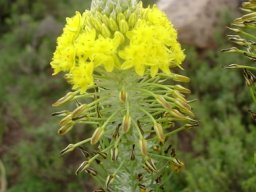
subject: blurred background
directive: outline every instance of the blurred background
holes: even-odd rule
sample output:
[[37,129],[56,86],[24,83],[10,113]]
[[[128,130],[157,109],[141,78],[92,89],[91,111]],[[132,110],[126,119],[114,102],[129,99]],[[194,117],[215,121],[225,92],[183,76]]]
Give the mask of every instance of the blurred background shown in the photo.
[[[57,136],[58,124],[58,119],[50,116],[53,111],[51,104],[65,93],[70,88],[61,76],[52,77],[52,71],[49,64],[56,45],[56,37],[61,34],[65,22],[65,18],[73,16],[76,10],[82,11],[90,6],[90,0],[60,0],[56,1],[46,0],[0,0],[0,143],[0,192],[4,192],[6,187],[7,192],[90,192],[94,188],[94,184],[87,175],[75,176],[74,172],[83,157],[78,152],[62,157],[58,153],[69,143],[87,137],[85,130],[77,130],[64,137]],[[191,99],[196,99],[193,108],[200,122],[200,126],[187,132],[183,132],[172,140],[177,149],[177,157],[185,162],[186,168],[181,173],[172,175],[168,184],[168,192],[256,192],[256,170],[253,160],[253,155],[256,150],[255,140],[256,136],[255,123],[247,110],[255,110],[240,71],[224,69],[226,65],[233,63],[247,63],[247,60],[239,56],[220,52],[221,49],[232,46],[225,39],[229,32],[226,28],[232,20],[240,14],[238,8],[241,1],[235,0],[199,0],[195,1],[181,0],[163,0],[158,2],[158,6],[167,13],[179,32],[179,36],[187,56],[183,73],[192,78],[189,86],[192,91]],[[145,0],[145,5],[154,2]]]

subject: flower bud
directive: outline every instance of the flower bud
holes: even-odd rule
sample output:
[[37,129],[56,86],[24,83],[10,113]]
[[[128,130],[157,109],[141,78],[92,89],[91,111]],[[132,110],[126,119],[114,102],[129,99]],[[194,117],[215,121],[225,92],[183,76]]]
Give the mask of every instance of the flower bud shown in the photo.
[[165,139],[165,137],[162,126],[160,125],[162,124],[156,123],[155,122],[154,127],[155,131],[157,136],[161,143],[164,143]]
[[93,134],[91,138],[91,144],[93,145],[97,144],[100,139],[102,136],[104,132],[104,128],[102,127],[100,127],[96,129]]
[[109,26],[109,18],[105,15],[104,14],[101,18],[103,22],[106,26]]
[[122,20],[126,20],[126,19],[125,15],[121,12],[120,11],[117,15],[117,20],[119,23],[119,25]]
[[105,24],[103,23],[101,26],[101,32],[104,37],[107,38],[111,36],[111,33]]
[[127,133],[129,131],[131,124],[131,118],[128,114],[123,117],[123,121],[122,125],[124,133]]
[[125,21],[127,20],[121,20],[119,24],[120,31],[124,34],[129,30],[129,26],[127,22]]
[[92,16],[89,18],[91,19],[91,23],[97,31],[101,31],[101,24],[98,19],[97,19]]
[[110,18],[109,21],[109,26],[112,31],[118,31],[118,26],[116,22],[113,18]]
[[128,23],[131,28],[133,28],[136,23],[138,18],[137,17],[136,13],[131,13],[128,20]]
[[114,40],[116,44],[116,45],[120,45],[121,44],[125,41],[125,37],[124,36],[121,32],[117,31],[116,31],[114,35]]

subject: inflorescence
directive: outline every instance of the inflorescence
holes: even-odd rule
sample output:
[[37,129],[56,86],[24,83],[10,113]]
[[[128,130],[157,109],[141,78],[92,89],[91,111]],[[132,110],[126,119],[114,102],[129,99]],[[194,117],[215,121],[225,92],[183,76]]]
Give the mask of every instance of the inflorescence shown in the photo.
[[[77,12],[74,17],[68,18],[62,34],[57,41],[57,47],[51,65],[54,70],[54,75],[64,71],[66,80],[72,85],[73,90],[52,105],[58,106],[73,102],[75,107],[71,110],[66,110],[54,113],[55,116],[63,116],[58,133],[64,135],[73,129],[78,124],[87,125],[86,130],[90,127],[94,130],[91,137],[77,143],[69,145],[60,153],[64,154],[80,148],[85,155],[85,159],[77,169],[77,173],[85,172],[93,176],[101,187],[98,191],[155,191],[164,190],[165,176],[169,174],[170,170],[180,171],[184,165],[176,156],[174,148],[170,146],[170,137],[180,131],[188,129],[197,125],[197,121],[193,120],[194,116],[189,101],[184,97],[191,91],[179,84],[189,82],[189,78],[172,72],[172,68],[180,68],[185,56],[177,39],[177,32],[164,14],[156,6],[143,8],[142,3],[135,0],[126,1],[118,0],[108,0],[102,1],[94,0],[90,11],[82,13]],[[87,143],[94,145],[94,149],[84,150]]]

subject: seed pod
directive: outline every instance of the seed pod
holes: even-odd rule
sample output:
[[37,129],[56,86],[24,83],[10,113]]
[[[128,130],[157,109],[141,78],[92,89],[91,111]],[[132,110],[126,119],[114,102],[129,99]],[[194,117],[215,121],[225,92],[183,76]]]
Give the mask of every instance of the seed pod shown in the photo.
[[180,110],[181,111],[187,115],[193,117],[194,117],[194,113],[191,111],[191,107],[186,103],[184,103],[180,101],[177,99],[176,98],[175,103]]
[[170,163],[171,169],[175,172],[180,172],[184,167],[184,163],[181,161],[175,158],[173,160],[172,159]]
[[160,184],[162,179],[162,176],[158,176],[160,177],[156,178],[156,180],[155,180],[157,184]]
[[143,133],[144,135],[144,130],[142,128],[141,124],[139,120],[137,120],[137,124],[142,135]]
[[58,134],[62,136],[69,132],[73,127],[74,123],[72,122],[69,123],[63,126],[58,130]]
[[171,116],[173,116],[174,118],[178,118],[177,119],[182,121],[187,120],[187,117],[185,116],[176,109],[174,109],[169,112]]
[[124,116],[123,119],[122,125],[124,133],[127,133],[129,130],[131,126],[131,118],[128,114]]
[[163,96],[159,95],[155,97],[157,98],[156,99],[164,108],[169,110],[172,109],[171,105],[167,102]]
[[164,152],[166,155],[168,153],[171,148],[172,150],[172,145],[170,144]]
[[87,108],[88,108],[86,104],[83,104],[78,107],[71,113],[72,119],[79,117],[80,115],[84,113]]
[[157,168],[155,166],[153,161],[151,160],[153,159],[150,159],[146,161],[144,165],[145,165],[146,168],[152,172],[156,172],[157,170]]
[[105,192],[105,190],[101,188],[99,189],[97,189],[92,192]]
[[147,156],[147,142],[142,136],[139,141],[139,143],[142,155]]
[[246,81],[246,85],[249,87],[255,84],[256,80],[256,78],[254,74],[249,71],[245,69],[243,71],[243,75]]
[[154,145],[153,148],[154,151],[159,152],[160,152],[160,146],[158,145]]
[[114,138],[112,139],[117,139],[119,136],[119,132],[121,125],[122,124],[118,124],[118,125],[115,130],[115,131],[112,136]]
[[119,94],[119,98],[121,103],[125,103],[127,99],[127,92],[125,90],[121,90]]
[[88,168],[84,171],[87,173],[93,176],[97,176],[97,171],[92,168]]
[[141,173],[140,172],[137,176],[138,181],[141,182],[142,182],[143,178],[143,174]]
[[116,161],[118,157],[118,148],[114,147],[115,148],[112,148],[110,152],[111,152],[111,159],[114,161]]
[[151,174],[152,172],[149,168],[145,166],[145,165],[144,163],[143,167],[147,172],[147,173]]
[[77,92],[70,92],[68,93],[63,97],[58,100],[54,103],[53,102],[52,106],[56,107],[66,103],[67,102],[71,100],[75,97],[76,93]]
[[69,112],[65,110],[64,111],[56,112],[52,113],[52,116],[64,116],[68,115]]
[[93,145],[97,144],[100,139],[102,136],[104,132],[104,128],[102,127],[100,127],[96,129],[93,134],[91,138],[91,144]]
[[171,78],[175,81],[180,82],[186,83],[190,82],[190,78],[187,77],[182,75],[176,74],[172,74]]
[[174,89],[177,90],[182,93],[186,94],[190,94],[192,92],[190,90],[180,85],[176,85],[175,84]]
[[84,161],[84,162],[80,164],[80,165],[76,171],[76,175],[77,175],[86,170],[90,165],[88,162],[89,161]]
[[107,157],[107,153],[103,152],[96,152],[104,159],[108,158]]
[[178,98],[176,99],[175,99],[174,103],[177,104],[175,105],[181,109],[185,109],[184,110],[186,109],[191,110],[191,106],[189,105],[188,104],[185,100],[185,102]]
[[185,127],[188,128],[192,128],[198,126],[199,126],[199,122],[195,120],[194,122],[193,120],[193,123],[186,124]]
[[227,27],[228,29],[237,33],[241,32],[240,31],[239,29]]
[[60,126],[63,126],[70,123],[71,121],[72,123],[72,115],[70,114],[68,115],[62,119],[59,123]]
[[108,189],[110,184],[113,182],[114,176],[113,175],[109,175],[106,180],[106,183],[105,184],[107,189]]
[[184,95],[180,93],[180,92],[176,90],[172,90],[171,92],[172,96],[174,96],[174,98],[172,98],[172,100],[177,99],[178,99],[184,102],[188,102],[187,101],[184,96]]
[[176,152],[174,148],[172,148],[171,151],[171,157],[176,157]]
[[74,150],[76,148],[74,144],[69,144],[66,148],[61,151],[60,154],[63,155]]
[[90,153],[83,148],[84,147],[79,146],[78,148],[79,148],[82,154],[85,158],[89,158],[90,157]]
[[220,50],[223,52],[236,53],[241,51],[239,49],[235,47],[233,47],[229,48]]
[[135,153],[134,148],[135,150],[135,144],[133,144],[132,148],[131,157],[130,155],[130,160],[133,160],[131,161],[135,160]]
[[142,184],[139,184],[140,192],[142,192],[146,191],[146,186]]
[[163,143],[165,142],[165,137],[162,126],[160,125],[162,124],[156,123],[154,125],[154,129],[158,138],[162,144]]

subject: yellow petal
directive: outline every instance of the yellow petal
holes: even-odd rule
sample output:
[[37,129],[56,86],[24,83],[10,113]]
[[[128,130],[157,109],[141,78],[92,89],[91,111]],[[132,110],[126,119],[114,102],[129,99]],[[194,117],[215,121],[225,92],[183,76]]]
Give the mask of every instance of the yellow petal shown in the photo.
[[145,66],[143,65],[135,65],[135,71],[138,75],[143,76],[145,72]]

